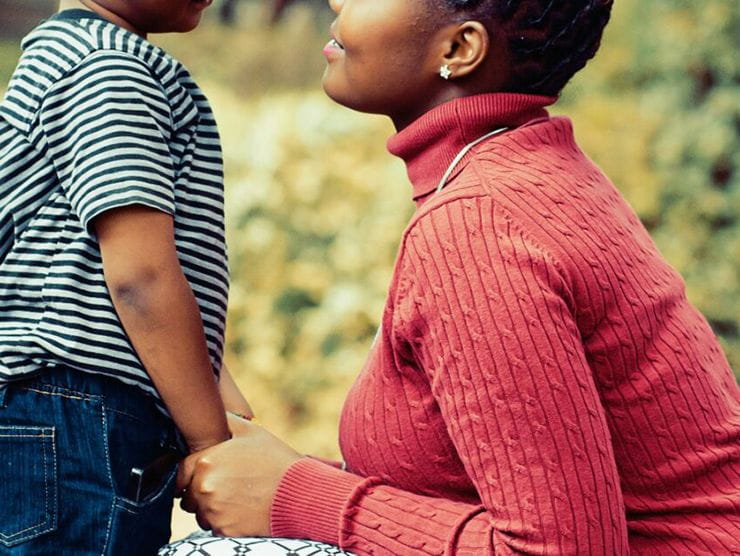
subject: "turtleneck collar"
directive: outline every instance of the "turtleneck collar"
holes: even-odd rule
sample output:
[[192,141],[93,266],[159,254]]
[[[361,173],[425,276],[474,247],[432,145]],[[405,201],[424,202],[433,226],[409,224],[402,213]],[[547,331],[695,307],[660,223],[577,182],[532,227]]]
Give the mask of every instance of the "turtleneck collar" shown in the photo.
[[404,159],[413,189],[413,199],[418,200],[433,191],[454,158],[466,145],[494,129],[502,127],[512,128],[521,126],[531,121],[549,116],[545,107],[554,103],[557,99],[552,97],[507,93],[490,93],[459,98],[435,107],[389,139],[387,146],[390,153]]

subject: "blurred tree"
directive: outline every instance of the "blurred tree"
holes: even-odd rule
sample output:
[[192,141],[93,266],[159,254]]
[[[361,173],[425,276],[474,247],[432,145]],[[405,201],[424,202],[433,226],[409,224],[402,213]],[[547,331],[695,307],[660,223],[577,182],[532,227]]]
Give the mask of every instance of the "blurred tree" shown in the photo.
[[[236,24],[237,20],[237,5],[240,0],[221,0],[218,11],[220,19],[223,24],[231,26]],[[274,25],[281,20],[287,7],[296,0],[259,0],[268,4],[269,12],[269,22]],[[325,8],[329,5],[324,0],[315,0],[312,3],[315,9]]]
[[219,13],[220,19],[223,24],[230,25],[234,25],[236,18],[236,6],[237,0],[222,0],[219,6]]
[[292,0],[272,0],[272,4],[271,23],[277,23],[282,16],[283,13]]
[[57,0],[0,0],[0,39],[19,39],[29,31],[43,19],[53,13],[57,5]]
[[734,0],[711,0],[699,3],[682,0],[623,0],[615,6],[615,18],[607,32],[604,48],[593,63],[566,93],[566,113],[572,113],[584,135],[586,146],[632,203],[664,255],[685,278],[689,298],[699,307],[721,340],[733,368],[740,371],[740,295],[740,224],[737,219],[740,213],[740,60],[737,55],[740,32],[740,5]]
[[392,131],[386,119],[353,113],[330,102],[321,91],[274,94],[244,103],[227,90],[209,89],[221,125],[227,174],[227,221],[232,282],[228,329],[229,366],[237,373],[261,417],[302,445],[329,455],[336,450],[335,424],[347,389],[361,367],[380,318],[400,234],[413,208],[403,166],[385,152],[385,139]]
[[[737,54],[740,35],[740,5],[734,0],[715,0],[698,3],[685,0],[663,0],[659,2],[634,2],[633,23],[641,23],[642,31],[634,39],[634,64],[626,79],[614,83],[615,89],[632,87],[641,91],[641,101],[661,119],[662,125],[654,131],[648,156],[659,182],[658,204],[652,212],[643,216],[658,244],[686,279],[689,297],[698,305],[724,343],[734,368],[740,372],[740,299],[738,292],[740,285],[740,140],[740,59]],[[657,22],[659,33],[655,27],[648,22]]]

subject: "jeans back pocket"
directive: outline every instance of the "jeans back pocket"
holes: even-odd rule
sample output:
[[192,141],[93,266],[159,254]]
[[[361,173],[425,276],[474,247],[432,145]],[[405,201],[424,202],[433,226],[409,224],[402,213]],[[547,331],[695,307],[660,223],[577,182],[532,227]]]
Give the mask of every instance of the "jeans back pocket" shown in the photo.
[[55,445],[55,427],[9,426],[0,426],[0,469],[2,473],[0,477],[0,545],[14,546],[56,529],[57,525],[57,467]]

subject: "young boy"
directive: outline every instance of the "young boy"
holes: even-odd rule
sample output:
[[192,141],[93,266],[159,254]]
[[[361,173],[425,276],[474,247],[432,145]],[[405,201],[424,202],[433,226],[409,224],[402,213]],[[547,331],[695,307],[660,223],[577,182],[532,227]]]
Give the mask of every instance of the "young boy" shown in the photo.
[[33,31],[23,42],[24,52],[0,109],[0,469],[0,554],[150,554],[168,540],[176,459],[170,455],[184,442],[191,454],[230,438],[224,409],[249,415],[249,407],[224,369],[220,380],[228,280],[223,218],[222,160],[216,125],[207,100],[181,64],[145,39],[149,32],[185,32],[194,29],[211,0],[61,0],[60,12]]

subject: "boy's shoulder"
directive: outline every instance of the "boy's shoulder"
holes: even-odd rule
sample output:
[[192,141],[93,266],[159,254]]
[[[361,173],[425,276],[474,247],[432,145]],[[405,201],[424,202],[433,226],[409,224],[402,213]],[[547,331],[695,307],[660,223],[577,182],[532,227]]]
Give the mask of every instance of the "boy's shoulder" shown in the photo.
[[180,63],[157,46],[93,13],[82,10],[70,10],[59,13],[39,25],[22,41],[22,56],[8,86],[5,98],[0,105],[0,112],[17,128],[28,134],[44,99],[55,86],[74,87],[75,77],[98,73],[102,74],[113,68],[117,61],[138,67],[165,88],[165,82],[174,83],[184,70]]
[[94,13],[83,10],[69,10],[57,14],[36,27],[22,42],[23,53],[19,70],[24,67],[23,61],[35,61],[28,66],[37,70],[49,72],[49,77],[58,79],[73,70],[88,57],[100,51],[116,53],[138,60],[143,65],[160,72],[164,68],[181,65],[163,50],[137,35],[110,22]]

